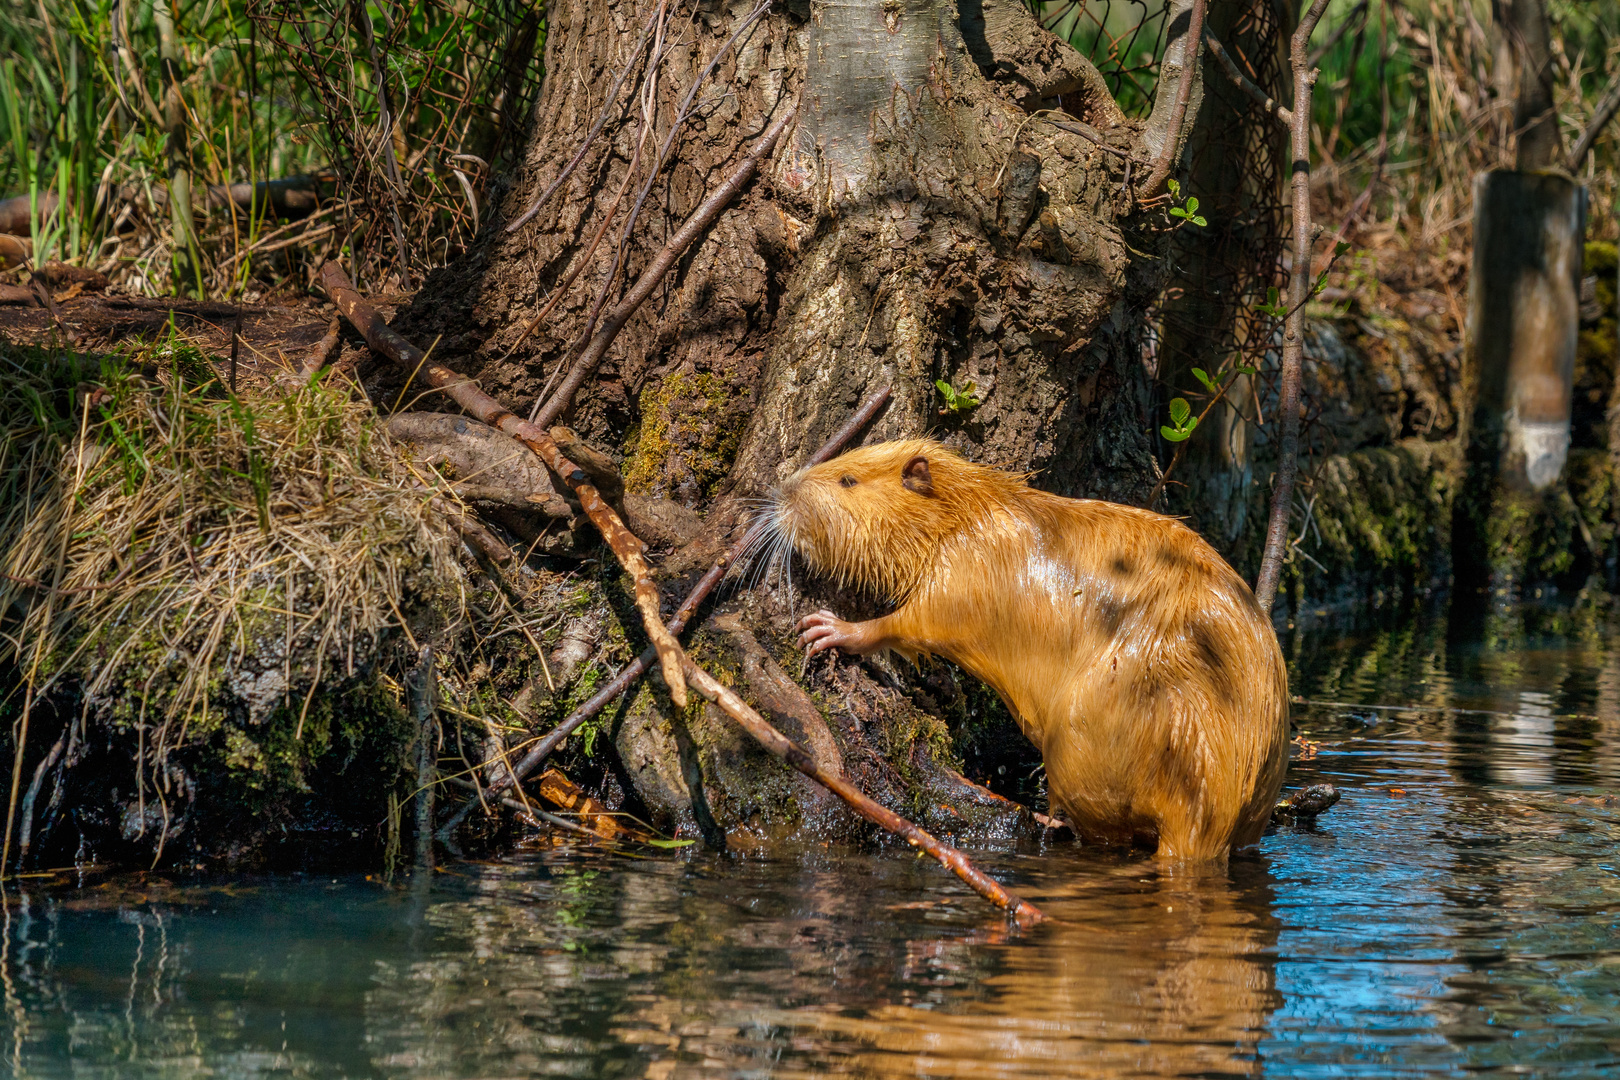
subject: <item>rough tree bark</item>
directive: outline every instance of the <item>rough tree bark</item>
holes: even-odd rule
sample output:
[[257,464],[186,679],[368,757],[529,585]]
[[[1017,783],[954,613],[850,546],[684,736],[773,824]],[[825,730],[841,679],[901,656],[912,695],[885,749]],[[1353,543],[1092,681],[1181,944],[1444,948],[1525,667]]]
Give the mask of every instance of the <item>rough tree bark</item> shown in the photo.
[[[1145,311],[1165,272],[1162,209],[1137,204],[1126,182],[1144,177],[1170,133],[1165,111],[1183,67],[1190,0],[1175,0],[1159,109],[1145,124],[1125,119],[1095,69],[1012,0],[879,0],[779,3],[744,29],[755,3],[562,0],[549,8],[546,78],[527,153],[472,253],[429,279],[400,325],[509,406],[525,413],[654,253],[786,109],[800,111],[769,163],[631,319],[565,419],[589,439],[624,448],[629,487],[719,511],[760,493],[796,468],[875,387],[891,385],[895,398],[869,439],[935,434],[982,461],[1039,472],[1038,484],[1061,493],[1140,502],[1156,480],[1140,350]],[[623,771],[652,814],[691,823],[715,839],[772,797],[726,730],[692,711],[676,716],[646,694],[615,721]],[[925,774],[951,782],[916,734],[939,703],[963,698],[955,683],[908,696],[890,676],[840,661],[810,681],[848,711],[830,730],[847,770],[881,798],[910,799],[920,786],[895,759],[897,723]],[[777,666],[792,618],[785,607],[757,606],[715,641],[761,673],[754,697],[793,697]],[[627,236],[621,233],[694,80],[720,58]],[[602,133],[552,199],[516,231],[506,231],[556,179],[606,110]],[[977,408],[942,416],[935,379],[976,387]],[[803,692],[778,710],[813,728],[821,716]],[[376,400],[398,394],[376,375]],[[715,534],[737,518],[711,512]],[[603,100],[626,69],[625,92]]]

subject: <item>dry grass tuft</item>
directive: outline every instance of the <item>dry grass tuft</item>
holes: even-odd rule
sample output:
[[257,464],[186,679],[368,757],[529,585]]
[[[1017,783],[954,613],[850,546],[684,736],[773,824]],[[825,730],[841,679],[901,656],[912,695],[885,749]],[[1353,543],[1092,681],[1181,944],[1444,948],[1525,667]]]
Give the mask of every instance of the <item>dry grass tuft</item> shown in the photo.
[[142,805],[155,796],[165,823],[176,777],[168,762],[176,748],[211,740],[224,746],[226,763],[250,773],[292,775],[339,737],[322,698],[382,674],[393,643],[447,631],[465,610],[464,583],[451,533],[363,403],[316,383],[250,401],[227,393],[200,353],[169,344],[126,357],[85,358],[57,350],[0,350],[0,659],[17,667],[25,699],[10,798],[14,816],[30,709],[47,694],[77,693],[79,706],[68,737],[83,740],[87,717],[134,736]]

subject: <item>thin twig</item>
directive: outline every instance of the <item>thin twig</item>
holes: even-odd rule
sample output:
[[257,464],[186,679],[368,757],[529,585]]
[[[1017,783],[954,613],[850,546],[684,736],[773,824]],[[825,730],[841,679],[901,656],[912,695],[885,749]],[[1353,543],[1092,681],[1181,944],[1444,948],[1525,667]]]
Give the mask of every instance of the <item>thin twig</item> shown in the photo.
[[[1152,508],[1160,492],[1164,489],[1172,472],[1181,459],[1190,439],[1190,433],[1188,438],[1183,439],[1178,446],[1170,462],[1166,467],[1143,505],[1148,508]],[[1200,413],[1193,427],[1194,432],[1203,425],[1203,421],[1218,403],[1224,399],[1231,386],[1237,380],[1233,378],[1225,381],[1217,394],[1213,396]]]
[[1568,160],[1568,170],[1572,173],[1578,172],[1595,142],[1605,128],[1620,110],[1620,72],[1617,72],[1602,99],[1596,108],[1589,123],[1571,151]]
[[654,258],[577,359],[551,399],[536,416],[535,425],[548,428],[568,407],[578,388],[599,363],[628,320],[685,252],[706,230],[753,176],[761,161],[770,154],[782,133],[796,115],[797,105],[789,108],[766,132],[755,147],[732,174],[696,210]]
[[1344,18],[1321,45],[1311,51],[1307,63],[1312,66],[1318,64],[1323,56],[1337,44],[1346,34],[1359,16],[1365,18],[1369,5],[1368,0],[1361,0]]
[[1310,290],[1312,259],[1312,225],[1310,199],[1310,122],[1312,94],[1318,71],[1307,64],[1309,39],[1330,0],[1313,0],[1292,37],[1289,54],[1294,78],[1294,102],[1290,136],[1290,157],[1293,163],[1292,183],[1294,244],[1289,311],[1285,322],[1281,369],[1279,456],[1262,561],[1254,592],[1262,610],[1269,612],[1277,590],[1288,534],[1293,490],[1298,464],[1304,323],[1304,309]]
[[1244,74],[1217,38],[1206,28],[1204,32],[1205,43],[1231,81],[1244,91],[1266,112],[1285,125],[1292,124],[1293,114],[1289,109],[1268,95]]
[[505,409],[470,380],[438,364],[427,361],[425,353],[391,329],[355,291],[338,262],[328,261],[322,268],[323,283],[337,307],[365,337],[371,348],[407,370],[417,369],[431,386],[445,392],[479,421],[512,435],[542,459],[574,492],[584,510],[609,544],[620,564],[633,578],[637,606],[650,639],[656,645],[668,689],[678,708],[686,707],[685,684],[680,670],[680,645],[665,631],[658,592],[643,554],[646,546],[631,533],[579,466],[565,457],[550,434]]
[[607,122],[624,81],[633,69],[646,47],[654,25],[662,10],[661,5],[649,16],[640,40],[619,72],[605,100],[598,120],[559,175],[526,210],[504,229],[509,235],[519,230],[537,215],[549,199],[572,174],[583,159],[586,153]]
[[434,777],[436,758],[434,708],[436,681],[433,646],[428,644],[421,647],[417,664],[407,678],[413,719],[417,733],[417,788],[415,800],[415,863],[418,868],[431,868],[433,863],[432,820]]

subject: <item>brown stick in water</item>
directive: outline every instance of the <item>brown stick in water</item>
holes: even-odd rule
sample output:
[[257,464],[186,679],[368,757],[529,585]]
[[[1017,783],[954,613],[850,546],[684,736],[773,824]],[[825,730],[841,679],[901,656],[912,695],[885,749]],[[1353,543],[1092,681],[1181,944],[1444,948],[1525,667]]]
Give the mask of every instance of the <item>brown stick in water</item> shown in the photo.
[[[651,668],[658,655],[650,647],[546,735],[497,782],[484,789],[487,796],[498,795],[528,776],[570,735],[581,725],[598,714],[626,691]],[[757,528],[749,528],[711,567],[691,590],[667,625],[670,634],[678,636],[714,588],[743,554],[757,534]],[[831,459],[865,428],[890,399],[892,391],[886,387],[870,396],[843,426],[807,460],[806,465],[816,465]],[[467,803],[438,830],[439,839],[448,839],[479,802],[476,798]]]
[[687,701],[679,645],[665,627],[660,607],[660,597],[643,554],[644,544],[631,533],[590,482],[582,469],[564,456],[552,437],[540,428],[517,417],[484,392],[473,381],[427,359],[426,354],[389,327],[356,292],[339,264],[330,260],[322,268],[323,283],[337,307],[365,337],[370,347],[410,372],[418,372],[431,386],[444,391],[473,417],[516,438],[543,460],[547,466],[567,483],[624,568],[634,580],[636,601],[644,626],[657,651],[667,687],[677,707],[684,709]]
[[1304,308],[1311,291],[1313,234],[1310,195],[1310,123],[1312,94],[1318,71],[1307,63],[1309,40],[1329,1],[1315,0],[1302,16],[1290,44],[1290,62],[1294,79],[1294,100],[1290,127],[1290,155],[1292,160],[1293,232],[1294,247],[1288,313],[1285,319],[1280,378],[1278,460],[1261,566],[1254,591],[1262,610],[1270,612],[1280,580],[1282,560],[1287,544],[1294,486],[1298,465],[1304,321]]
[[863,818],[896,835],[933,857],[975,891],[1013,917],[1022,926],[1030,926],[1046,918],[1042,912],[975,868],[963,853],[874,801],[843,778],[823,770],[805,750],[777,730],[733,692],[687,658],[686,673],[691,685],[703,696],[720,707],[769,752],[837,795]]

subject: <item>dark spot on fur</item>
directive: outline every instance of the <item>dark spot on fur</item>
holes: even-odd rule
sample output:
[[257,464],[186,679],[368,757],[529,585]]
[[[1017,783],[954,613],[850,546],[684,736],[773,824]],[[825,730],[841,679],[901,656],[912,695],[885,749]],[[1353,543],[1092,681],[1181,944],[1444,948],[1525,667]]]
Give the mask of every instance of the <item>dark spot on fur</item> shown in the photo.
[[1115,574],[1124,577],[1132,576],[1135,572],[1135,565],[1133,561],[1127,557],[1123,556],[1116,556],[1112,564],[1112,569]]
[[1105,591],[1097,595],[1095,602],[1097,613],[1106,634],[1111,638],[1115,636],[1129,611],[1129,604]]
[[1162,547],[1155,554],[1155,560],[1160,567],[1169,571],[1184,571],[1193,567],[1193,561],[1182,554],[1167,547]]
[[1201,660],[1210,671],[1212,678],[1212,687],[1225,705],[1232,706],[1237,695],[1235,681],[1227,658],[1222,655],[1218,645],[1218,638],[1213,628],[1206,622],[1199,620],[1192,623],[1189,628],[1189,636]]

